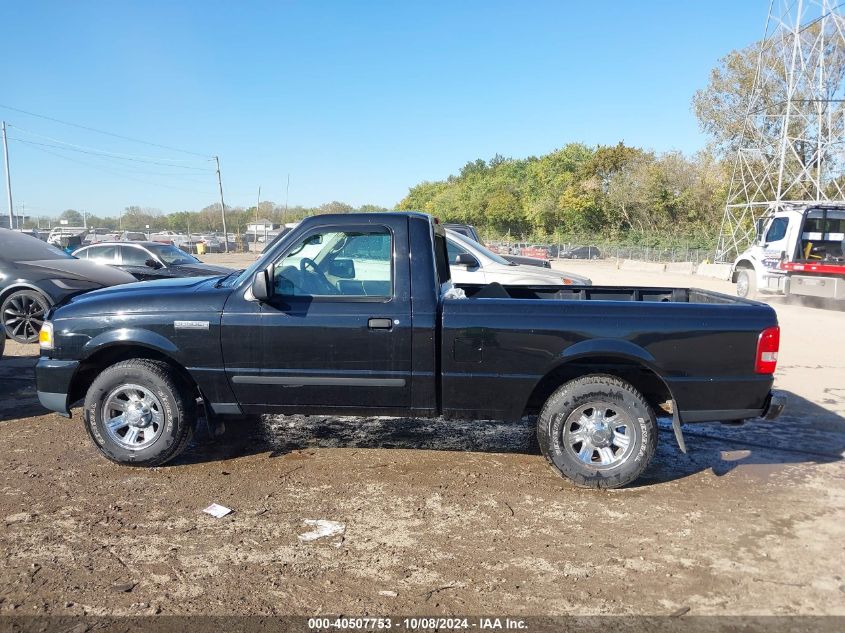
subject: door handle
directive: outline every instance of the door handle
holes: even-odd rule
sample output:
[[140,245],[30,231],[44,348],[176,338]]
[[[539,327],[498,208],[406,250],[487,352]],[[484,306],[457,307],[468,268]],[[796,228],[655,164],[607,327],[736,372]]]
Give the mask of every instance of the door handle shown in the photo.
[[384,329],[388,330],[392,329],[393,325],[392,319],[386,318],[370,318],[368,321],[368,329]]

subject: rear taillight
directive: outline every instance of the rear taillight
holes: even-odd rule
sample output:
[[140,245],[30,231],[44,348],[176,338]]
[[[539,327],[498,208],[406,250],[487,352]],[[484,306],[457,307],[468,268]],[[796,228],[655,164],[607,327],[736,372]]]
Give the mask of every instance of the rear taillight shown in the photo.
[[758,340],[756,357],[755,372],[761,374],[774,374],[777,365],[780,335],[780,330],[778,326],[774,326],[766,329],[761,333]]

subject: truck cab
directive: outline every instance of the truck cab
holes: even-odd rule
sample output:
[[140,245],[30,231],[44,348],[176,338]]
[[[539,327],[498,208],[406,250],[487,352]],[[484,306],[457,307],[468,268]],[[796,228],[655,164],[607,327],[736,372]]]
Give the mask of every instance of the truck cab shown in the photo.
[[[826,203],[782,205],[771,209],[755,222],[755,238],[753,244],[738,256],[733,266],[731,280],[736,283],[737,296],[751,298],[757,294],[804,295],[834,298],[845,298],[845,287],[839,279],[845,271],[845,206]],[[830,273],[826,279],[822,273]]]

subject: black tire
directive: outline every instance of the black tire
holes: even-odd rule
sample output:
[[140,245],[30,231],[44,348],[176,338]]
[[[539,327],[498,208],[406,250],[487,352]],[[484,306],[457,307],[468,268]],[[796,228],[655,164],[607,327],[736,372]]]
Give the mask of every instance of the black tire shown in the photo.
[[[657,425],[653,409],[632,385],[614,376],[596,374],[575,379],[565,384],[552,394],[546,402],[537,420],[537,437],[542,454],[555,470],[581,487],[598,488],[617,488],[635,481],[651,462],[657,447]],[[601,411],[601,424],[595,427],[578,422],[598,415]],[[584,442],[576,442],[582,427],[589,438]],[[615,414],[608,425],[604,416],[609,410]],[[594,444],[608,444],[593,448],[595,437],[600,439]],[[624,436],[630,437],[622,447]],[[615,426],[612,420],[619,420]]]
[[737,272],[736,291],[738,297],[752,299],[756,296],[756,276],[753,269],[742,268]]
[[[190,443],[196,423],[196,400],[190,389],[166,363],[147,359],[132,359],[107,367],[93,382],[85,398],[84,411],[85,426],[91,438],[102,453],[110,460],[120,464],[138,466],[159,466],[177,457]],[[136,426],[131,440],[132,425],[127,424],[116,430],[109,430],[107,423],[108,410],[118,401],[122,402],[123,391],[129,394],[125,406],[138,407],[138,402],[151,402],[152,406],[141,409],[150,411],[149,415],[140,413],[144,427]],[[147,394],[143,400],[131,400],[133,390],[136,396]],[[128,447],[136,438],[140,441],[138,446]]]
[[0,308],[0,314],[2,314],[2,323],[8,337],[17,342],[25,344],[38,342],[39,332],[46,313],[49,309],[49,302],[39,291],[28,290],[19,290],[10,294],[4,299]]

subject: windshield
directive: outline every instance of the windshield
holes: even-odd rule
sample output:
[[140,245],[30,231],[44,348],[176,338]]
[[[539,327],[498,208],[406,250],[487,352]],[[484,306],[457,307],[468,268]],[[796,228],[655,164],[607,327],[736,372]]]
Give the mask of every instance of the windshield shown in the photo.
[[58,248],[31,236],[3,229],[0,232],[0,259],[11,261],[32,261],[56,259],[74,259],[74,257]]
[[159,246],[151,246],[149,250],[153,250],[167,265],[179,265],[201,263],[198,259],[176,247],[171,245],[163,245]]
[[469,249],[480,254],[496,263],[504,265],[511,265],[511,262],[494,253],[482,245],[452,230],[448,230],[447,233],[449,238]]

